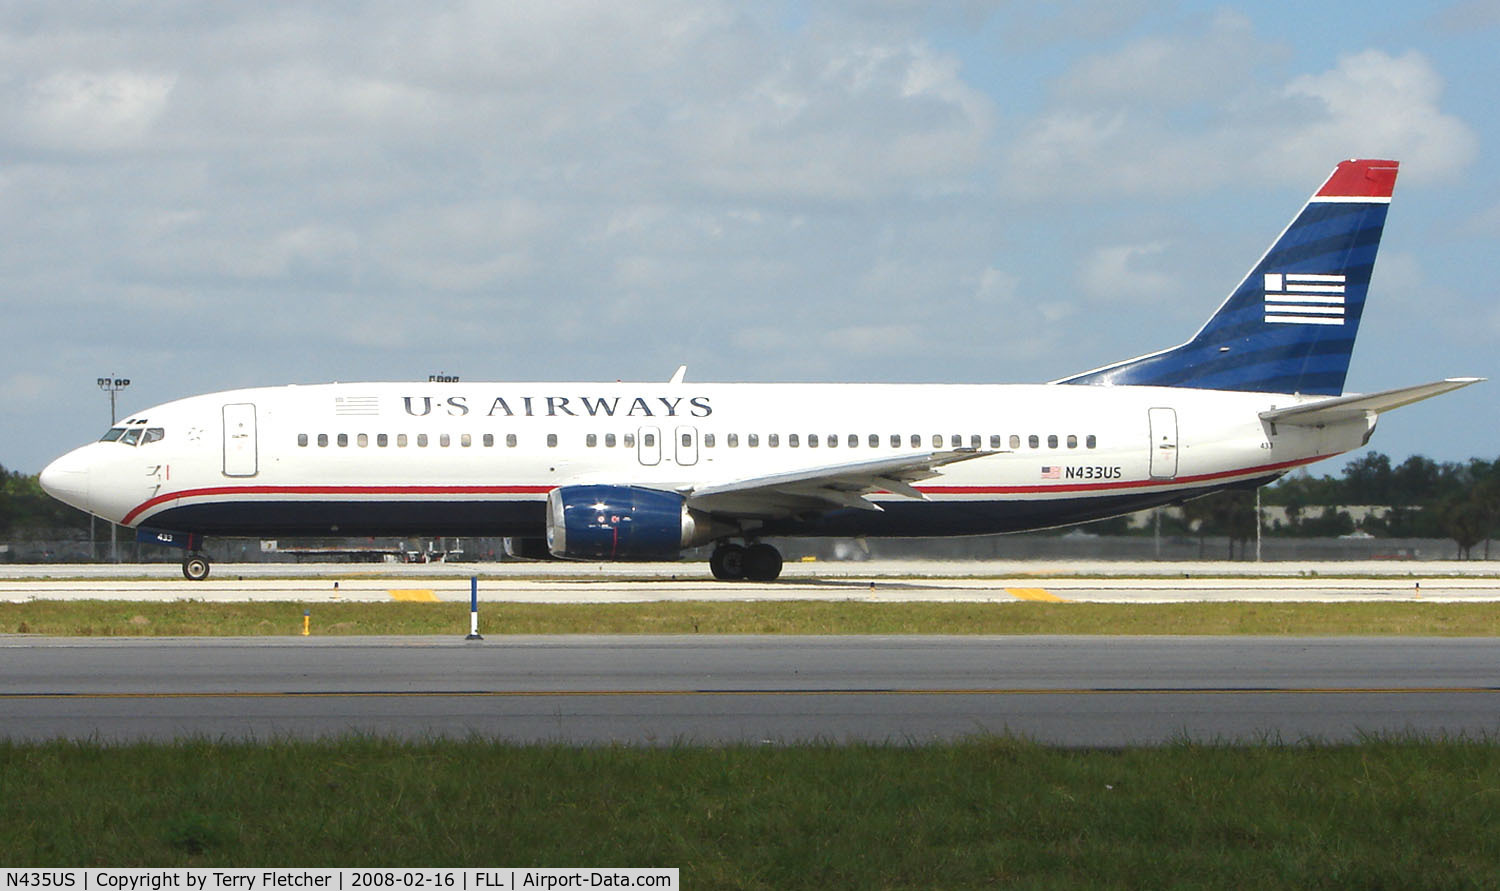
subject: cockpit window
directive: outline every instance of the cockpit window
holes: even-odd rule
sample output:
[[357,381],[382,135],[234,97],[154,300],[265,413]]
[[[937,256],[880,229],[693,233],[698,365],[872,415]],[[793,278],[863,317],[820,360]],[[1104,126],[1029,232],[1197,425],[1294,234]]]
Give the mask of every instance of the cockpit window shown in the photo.
[[122,427],[111,427],[100,439],[101,442],[113,442],[119,439],[126,430]]
[[154,428],[146,428],[144,435],[141,439],[141,444],[143,445],[160,441],[164,438],[164,428],[156,427]]
[[126,431],[119,441],[123,444],[133,446],[137,444],[143,432],[143,428],[131,428]]

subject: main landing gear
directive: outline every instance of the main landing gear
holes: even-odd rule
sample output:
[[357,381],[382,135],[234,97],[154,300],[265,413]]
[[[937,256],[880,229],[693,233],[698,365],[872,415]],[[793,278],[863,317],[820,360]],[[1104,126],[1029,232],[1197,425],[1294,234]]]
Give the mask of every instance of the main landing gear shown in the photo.
[[182,564],[182,570],[184,575],[188,580],[201,581],[208,577],[211,567],[208,559],[205,555],[195,553],[187,555]]
[[747,580],[761,582],[775,581],[783,568],[783,559],[776,547],[763,543],[756,543],[746,547],[730,543],[722,543],[715,549],[710,559],[710,568],[715,578],[721,580]]

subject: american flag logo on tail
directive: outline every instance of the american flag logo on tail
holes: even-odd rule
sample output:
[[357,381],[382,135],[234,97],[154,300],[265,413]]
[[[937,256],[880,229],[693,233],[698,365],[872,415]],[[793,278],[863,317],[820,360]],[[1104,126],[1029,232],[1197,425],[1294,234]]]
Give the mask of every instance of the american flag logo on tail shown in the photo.
[[1345,276],[1332,274],[1266,273],[1264,277],[1264,319],[1266,323],[1317,325],[1343,325],[1345,320]]

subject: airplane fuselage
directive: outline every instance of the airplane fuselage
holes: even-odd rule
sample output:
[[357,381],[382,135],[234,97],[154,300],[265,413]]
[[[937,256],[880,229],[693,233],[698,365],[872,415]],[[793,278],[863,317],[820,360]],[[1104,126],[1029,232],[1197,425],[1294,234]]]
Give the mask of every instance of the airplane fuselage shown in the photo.
[[758,535],[857,535],[902,536],[985,534],[1068,524],[1162,504],[1236,484],[1267,481],[1288,469],[1360,446],[1369,436],[1371,420],[1276,430],[1257,413],[1309,401],[1299,396],[1180,388],[1035,385],[421,383],[359,383],[245,389],[183,399],[141,411],[116,427],[126,432],[75,451],[49,468],[51,485],[83,495],[90,510],[117,523],[209,535],[450,535],[541,536],[547,492],[559,487],[593,484],[688,492],[718,483],[936,450],[976,450],[981,456],[946,466],[937,477],[914,485],[923,499],[886,492],[868,496],[881,510],[784,511],[757,517],[749,527]]

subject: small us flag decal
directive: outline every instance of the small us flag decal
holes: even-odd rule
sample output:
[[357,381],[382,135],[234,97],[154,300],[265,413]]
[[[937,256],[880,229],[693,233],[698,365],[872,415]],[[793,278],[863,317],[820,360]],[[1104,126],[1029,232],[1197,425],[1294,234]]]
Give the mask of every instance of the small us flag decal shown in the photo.
[[1060,479],[1061,466],[1041,466],[1041,479]]
[[1264,275],[1264,319],[1266,323],[1317,325],[1343,325],[1345,318],[1345,275],[1328,274],[1268,273]]

